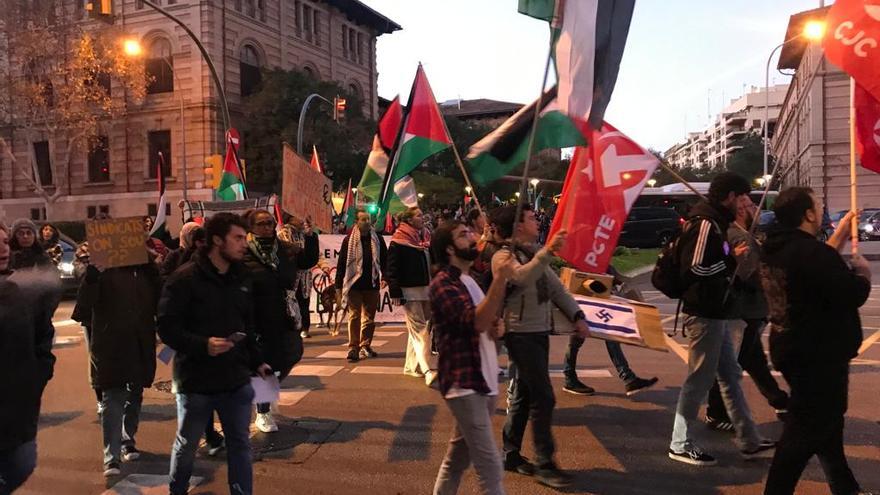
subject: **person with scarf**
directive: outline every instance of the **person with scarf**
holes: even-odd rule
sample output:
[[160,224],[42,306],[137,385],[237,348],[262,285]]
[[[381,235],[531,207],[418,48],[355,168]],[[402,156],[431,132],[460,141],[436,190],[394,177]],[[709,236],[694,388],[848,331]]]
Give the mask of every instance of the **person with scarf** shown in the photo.
[[[252,210],[243,215],[250,228],[247,237],[248,250],[244,258],[244,263],[250,274],[253,284],[253,293],[255,326],[265,362],[271,367],[280,381],[287,377],[294,365],[301,359],[303,351],[302,339],[296,329],[296,322],[288,310],[287,291],[293,289],[297,276],[297,270],[293,246],[277,238],[275,217],[266,210]],[[271,433],[279,429],[271,414],[269,403],[259,403],[254,426],[264,433]]]
[[40,242],[41,246],[53,265],[57,267],[61,261],[63,253],[63,250],[59,242],[60,234],[57,228],[51,224],[47,223],[40,228]]
[[11,250],[10,269],[16,270],[29,269],[42,269],[49,268],[53,266],[51,261],[37,239],[37,226],[30,220],[22,218],[17,220],[12,224],[11,233],[9,244]]
[[359,359],[379,356],[371,347],[375,326],[375,317],[380,301],[380,285],[386,266],[386,246],[383,239],[373,230],[370,214],[359,208],[355,229],[342,241],[336,272],[335,285],[343,306],[347,307],[349,316],[348,333],[349,339],[347,360],[356,363]]
[[388,249],[387,260],[387,280],[392,301],[395,306],[403,305],[406,318],[408,337],[403,373],[409,376],[424,377],[426,383],[429,387],[437,377],[437,371],[430,366],[431,344],[428,327],[431,316],[428,293],[428,289],[431,279],[430,233],[424,227],[422,211],[417,207],[410,207],[400,215],[400,225],[393,235]]
[[168,277],[180,266],[190,259],[196,248],[193,238],[195,234],[201,230],[201,242],[205,243],[204,230],[197,222],[187,222],[181,228],[178,240],[179,242],[179,247],[169,252],[165,257],[162,263],[160,271],[163,277]]
[[291,243],[298,254],[296,261],[299,270],[294,290],[288,291],[288,303],[296,306],[300,321],[299,329],[301,338],[305,339],[311,337],[309,333],[310,325],[310,298],[313,281],[311,269],[317,265],[320,256],[318,234],[313,230],[309,221],[288,215],[288,219],[279,231],[279,235],[283,240]]

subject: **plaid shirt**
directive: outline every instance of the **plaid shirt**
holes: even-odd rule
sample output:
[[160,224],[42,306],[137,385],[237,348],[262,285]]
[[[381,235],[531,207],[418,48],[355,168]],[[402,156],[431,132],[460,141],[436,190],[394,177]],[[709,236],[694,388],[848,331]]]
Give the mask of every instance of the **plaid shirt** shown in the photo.
[[430,285],[429,294],[432,313],[432,327],[438,337],[438,375],[440,392],[445,396],[451,387],[470,389],[483,394],[488,394],[490,390],[483,376],[479,348],[479,335],[474,326],[475,316],[475,306],[468,290],[461,280],[461,270],[452,266],[445,266],[435,276]]

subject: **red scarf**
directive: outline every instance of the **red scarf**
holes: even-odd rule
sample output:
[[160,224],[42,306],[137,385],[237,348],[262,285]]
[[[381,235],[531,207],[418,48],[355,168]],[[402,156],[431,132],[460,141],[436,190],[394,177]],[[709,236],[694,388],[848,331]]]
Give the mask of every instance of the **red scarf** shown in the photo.
[[401,223],[393,235],[391,241],[402,245],[406,245],[418,249],[429,249],[431,240],[429,231],[426,229],[417,230],[414,227],[407,223]]

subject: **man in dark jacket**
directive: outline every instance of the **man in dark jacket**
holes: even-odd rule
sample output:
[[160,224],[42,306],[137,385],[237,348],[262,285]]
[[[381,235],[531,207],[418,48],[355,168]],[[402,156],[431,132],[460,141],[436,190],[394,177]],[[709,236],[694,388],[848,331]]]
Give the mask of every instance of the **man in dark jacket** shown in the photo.
[[151,262],[143,265],[103,269],[90,263],[77,296],[77,307],[91,316],[90,323],[89,353],[91,362],[90,375],[92,387],[102,391],[101,412],[104,452],[104,475],[108,477],[120,474],[120,461],[135,461],[140,455],[135,445],[135,435],[138,429],[143,389],[152,385],[156,369],[156,328],[155,319],[161,281],[155,264]]
[[401,214],[400,219],[401,223],[393,235],[389,246],[387,260],[388,264],[387,277],[390,295],[395,305],[404,305],[408,335],[403,373],[410,376],[424,377],[426,383],[429,387],[435,380],[437,375],[430,365],[431,345],[428,324],[431,318],[431,312],[428,294],[428,286],[431,280],[431,258],[429,250],[431,239],[430,233],[425,230],[421,210],[417,207],[411,207]]
[[386,270],[386,246],[384,240],[372,227],[370,215],[362,210],[358,210],[356,226],[341,244],[337,267],[335,282],[337,293],[341,295],[341,303],[348,308],[349,316],[348,332],[349,340],[349,350],[347,358],[349,362],[355,362],[363,358],[374,357],[378,355],[371,347],[375,326],[375,317],[380,301],[380,283]]
[[176,351],[173,368],[173,391],[177,394],[178,414],[178,430],[171,457],[170,474],[170,493],[177,495],[187,492],[199,439],[214,411],[218,411],[226,441],[229,485],[232,493],[252,494],[253,480],[249,432],[251,409],[254,392],[250,384],[252,372],[266,377],[273,371],[263,361],[254,330],[253,288],[242,261],[247,250],[246,224],[239,216],[229,213],[218,213],[207,221],[205,227],[208,243],[205,249],[174,273],[164,286],[159,307],[159,333],[163,341]]
[[[275,218],[266,210],[254,210],[244,217],[248,221],[250,231],[247,237],[248,249],[243,260],[253,284],[255,326],[265,362],[270,365],[280,380],[286,378],[293,367],[302,358],[303,344],[301,336],[297,331],[296,324],[288,308],[287,292],[294,289],[297,278],[297,262],[293,245],[279,240],[275,232]],[[270,412],[270,403],[261,403],[257,405],[256,427],[265,434],[279,430]],[[310,235],[308,241],[314,242],[308,248],[317,252],[317,239]]]
[[42,393],[48,381],[52,378],[55,358],[51,352],[54,330],[51,320],[58,303],[59,289],[57,276],[44,272],[14,272],[9,268],[10,256],[9,242],[11,237],[9,230],[0,221],[0,395],[3,399],[0,404],[0,494],[11,493],[24,483],[37,465],[36,436]]
[[693,440],[693,431],[699,411],[717,375],[726,408],[735,426],[741,455],[747,459],[768,454],[775,443],[760,438],[740,385],[742,370],[738,363],[732,335],[732,326],[741,322],[731,314],[734,308],[732,295],[729,290],[736,263],[734,256],[746,253],[747,245],[729,246],[726,232],[734,217],[738,198],[750,192],[749,181],[735,173],[723,172],[711,181],[707,200],[700,201],[692,209],[679,241],[679,253],[682,271],[680,275],[687,288],[682,298],[685,315],[684,332],[689,341],[688,354],[688,374],[681,388],[676,410],[674,425],[668,456],[676,461],[699,466],[710,466],[716,463],[715,458],[702,450]]
[[858,255],[853,256],[850,269],[839,254],[850,234],[852,211],[843,218],[827,245],[815,239],[822,222],[822,202],[809,188],[795,187],[781,192],[774,206],[779,230],[771,233],[765,245],[762,267],[762,280],[770,308],[770,351],[773,364],[783,375],[790,387],[789,413],[765,486],[765,495],[792,495],[803,470],[813,454],[818,456],[833,495],[857,494],[861,491],[846,461],[843,446],[844,415],[847,408],[849,361],[856,356],[862,341],[862,329],[858,310],[866,301],[871,290],[871,271],[865,259]]

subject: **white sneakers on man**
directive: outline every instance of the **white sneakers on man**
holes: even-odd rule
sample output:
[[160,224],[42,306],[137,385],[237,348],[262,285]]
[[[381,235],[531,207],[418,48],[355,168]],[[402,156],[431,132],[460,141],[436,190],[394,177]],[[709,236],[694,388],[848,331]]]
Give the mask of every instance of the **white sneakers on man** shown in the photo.
[[278,431],[278,427],[271,413],[257,413],[255,422],[255,426],[263,433],[270,433]]

